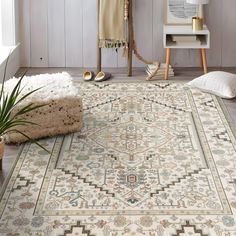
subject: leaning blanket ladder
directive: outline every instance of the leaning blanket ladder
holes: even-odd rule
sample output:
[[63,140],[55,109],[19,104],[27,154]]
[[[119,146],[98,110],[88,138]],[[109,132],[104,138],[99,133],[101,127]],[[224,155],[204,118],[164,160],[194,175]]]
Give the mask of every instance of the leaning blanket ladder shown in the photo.
[[[133,57],[132,59],[133,45],[134,40],[133,35],[133,28],[132,5],[132,0],[129,0],[129,4],[128,29],[128,45],[129,43],[128,52],[128,64],[127,62],[128,68],[128,76],[132,76],[132,65]],[[101,71],[102,63],[102,50],[99,46],[99,33],[98,31],[97,40],[97,72]],[[99,28],[99,14],[100,4],[100,0],[97,0],[97,12],[98,20],[97,18],[98,26],[98,30]]]
[[[127,60],[128,72],[128,76],[132,76],[132,69],[133,57],[133,53],[138,59],[146,64],[152,64],[156,65],[157,69],[150,75],[152,76],[147,77],[147,80],[151,80],[157,73],[160,67],[160,63],[158,62],[148,61],[144,59],[138,51],[134,37],[133,17],[133,0],[128,0],[128,55]],[[102,50],[99,46],[99,33],[98,31],[97,40],[97,70],[98,72],[101,71],[102,67]],[[98,26],[98,30],[99,28],[99,14],[100,4],[100,0],[97,0],[97,12],[98,20],[97,18]]]

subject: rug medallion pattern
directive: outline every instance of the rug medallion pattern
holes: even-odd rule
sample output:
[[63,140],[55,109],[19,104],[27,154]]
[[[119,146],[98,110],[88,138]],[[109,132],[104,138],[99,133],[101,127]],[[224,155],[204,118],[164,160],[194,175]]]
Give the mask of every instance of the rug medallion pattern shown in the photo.
[[84,126],[81,132],[65,136],[42,140],[41,143],[51,151],[50,155],[33,144],[28,143],[24,146],[3,193],[0,206],[1,219],[0,224],[1,235],[13,236],[22,235],[51,235],[110,236],[133,235],[162,236],[232,236],[236,234],[236,142],[231,124],[227,121],[220,101],[214,96],[197,91],[184,89],[182,83],[165,82],[155,83],[113,83],[109,84],[76,83],[83,97],[84,115]]

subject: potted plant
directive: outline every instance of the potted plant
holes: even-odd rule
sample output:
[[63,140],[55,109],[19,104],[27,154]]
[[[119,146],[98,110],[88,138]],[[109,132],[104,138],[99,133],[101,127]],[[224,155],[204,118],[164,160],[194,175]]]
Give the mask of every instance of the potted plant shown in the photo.
[[4,85],[6,77],[7,66],[9,58],[8,56],[6,63],[5,70],[4,68],[3,82],[1,87],[0,96],[0,169],[2,169],[2,160],[4,153],[4,136],[10,132],[14,132],[19,133],[27,138],[27,139],[32,141],[42,148],[48,152],[45,148],[36,141],[32,140],[28,136],[17,129],[18,126],[27,125],[38,125],[34,123],[26,120],[22,118],[22,114],[26,114],[43,106],[44,105],[35,105],[32,103],[28,105],[24,106],[16,112],[14,112],[14,108],[18,105],[22,103],[23,100],[27,98],[32,94],[39,90],[40,88],[36,89],[25,94],[22,93],[23,89],[21,83],[25,75],[25,74],[19,78],[19,80],[11,92],[7,93],[4,92]]

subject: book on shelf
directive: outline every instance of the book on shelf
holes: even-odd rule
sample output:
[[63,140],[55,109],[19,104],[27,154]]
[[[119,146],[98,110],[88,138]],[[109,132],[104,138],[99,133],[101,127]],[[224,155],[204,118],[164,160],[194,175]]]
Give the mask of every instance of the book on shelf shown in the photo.
[[171,36],[172,40],[172,41],[181,42],[193,42],[197,40],[199,38],[195,35],[196,36],[192,35],[194,36],[190,35],[173,35]]
[[197,36],[171,36],[171,41],[176,44],[174,45],[181,46],[200,46],[202,44],[200,38]]
[[186,42],[175,42],[177,46],[200,46],[201,45],[201,41],[199,40],[198,40],[191,42],[192,41]]

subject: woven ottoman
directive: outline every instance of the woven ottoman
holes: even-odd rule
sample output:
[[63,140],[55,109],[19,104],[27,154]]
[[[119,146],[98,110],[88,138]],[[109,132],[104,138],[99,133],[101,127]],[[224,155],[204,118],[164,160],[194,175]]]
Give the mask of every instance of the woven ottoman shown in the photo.
[[[46,105],[21,117],[39,125],[30,125],[17,127],[18,130],[24,133],[32,139],[36,139],[58,135],[63,135],[68,133],[80,131],[83,124],[83,118],[82,99],[77,88],[73,83],[72,79],[68,73],[62,72],[64,73],[50,74],[46,74],[28,77],[24,77],[22,81],[22,89],[24,86],[23,94],[27,93],[35,89],[42,88],[31,95],[14,109],[14,114],[22,107],[32,103],[35,105]],[[21,143],[27,141],[27,138],[20,134],[16,133],[9,133],[5,138],[7,143]],[[14,78],[6,81],[4,91],[9,93],[19,80]]]

